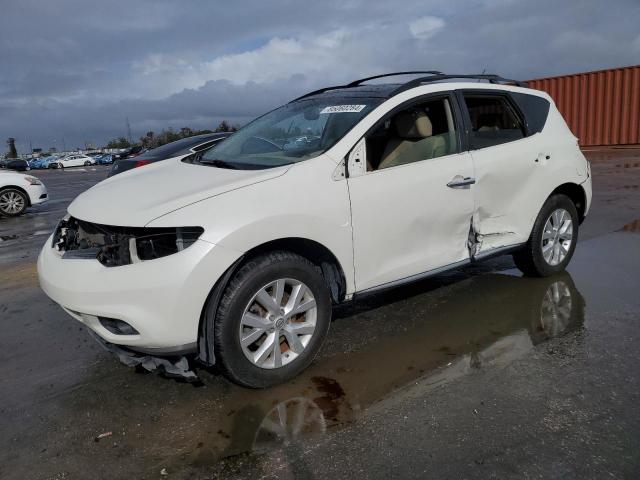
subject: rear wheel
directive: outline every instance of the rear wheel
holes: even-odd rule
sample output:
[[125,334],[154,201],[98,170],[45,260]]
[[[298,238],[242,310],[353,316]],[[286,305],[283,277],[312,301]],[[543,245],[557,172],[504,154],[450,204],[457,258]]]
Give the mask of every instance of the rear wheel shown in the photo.
[[249,261],[233,276],[222,297],[214,323],[214,346],[217,365],[230,380],[247,387],[262,388],[281,383],[294,377],[309,365],[317,353],[328,331],[331,314],[331,304],[329,291],[321,274],[315,266],[305,258],[286,252],[274,252]]
[[12,188],[8,188],[0,191],[0,214],[12,217],[20,215],[25,212],[28,206],[28,199],[25,193],[17,189]]
[[526,275],[543,277],[552,275],[565,269],[574,252],[578,236],[578,214],[574,203],[570,198],[562,194],[551,195],[544,204],[535,222],[529,239],[524,249],[513,255],[516,266]]

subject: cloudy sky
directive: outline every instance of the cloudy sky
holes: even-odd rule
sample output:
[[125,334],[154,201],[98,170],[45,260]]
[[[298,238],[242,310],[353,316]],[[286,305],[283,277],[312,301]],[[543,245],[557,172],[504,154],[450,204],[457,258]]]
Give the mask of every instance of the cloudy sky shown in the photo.
[[639,0],[418,0],[333,0],[311,1],[260,0],[225,2],[198,0],[55,0],[21,0],[3,3],[0,30],[0,138],[16,137],[19,151],[26,154],[30,142],[36,147],[74,147],[89,142],[101,145],[109,139],[126,134],[125,118],[129,118],[134,139],[148,131],[171,127],[214,127],[222,118],[239,124],[308,90],[382,72],[410,69],[431,69],[460,73],[490,72],[523,79],[640,63]]

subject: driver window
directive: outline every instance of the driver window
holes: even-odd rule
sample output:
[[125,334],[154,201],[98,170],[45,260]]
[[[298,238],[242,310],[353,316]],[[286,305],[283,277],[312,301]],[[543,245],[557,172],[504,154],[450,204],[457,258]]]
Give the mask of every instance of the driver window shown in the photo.
[[373,171],[435,158],[456,153],[456,145],[455,126],[451,107],[448,98],[432,100],[412,106],[395,114],[382,123],[374,132],[367,137],[367,171]]

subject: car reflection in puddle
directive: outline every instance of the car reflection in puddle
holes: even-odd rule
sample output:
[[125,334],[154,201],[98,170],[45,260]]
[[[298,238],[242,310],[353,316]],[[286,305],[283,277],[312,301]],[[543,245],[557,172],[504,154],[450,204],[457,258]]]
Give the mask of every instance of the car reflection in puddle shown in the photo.
[[394,323],[393,332],[383,334],[354,351],[334,354],[317,362],[299,378],[288,384],[262,391],[250,391],[234,388],[223,402],[229,406],[229,425],[224,425],[225,416],[215,418],[217,435],[200,440],[201,449],[187,461],[193,465],[207,464],[215,459],[252,451],[263,453],[317,438],[329,430],[353,422],[368,409],[407,386],[419,382],[429,390],[481,368],[506,365],[530,351],[537,344],[582,326],[585,303],[568,273],[544,279],[524,278],[501,274],[491,274],[474,277],[444,288],[445,292],[432,291],[376,308],[368,315],[361,312],[335,322],[347,327],[345,333],[334,327],[332,334],[348,334],[366,328],[370,322]]

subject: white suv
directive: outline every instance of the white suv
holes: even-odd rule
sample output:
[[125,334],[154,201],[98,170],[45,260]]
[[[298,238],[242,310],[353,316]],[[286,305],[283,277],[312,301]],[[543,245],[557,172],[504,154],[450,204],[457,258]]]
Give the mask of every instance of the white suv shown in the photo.
[[372,78],[312,92],[256,119],[210,151],[183,159],[167,160],[105,180],[78,197],[42,251],[37,265],[43,290],[72,316],[87,325],[106,343],[150,355],[197,354],[202,364],[216,364],[231,380],[249,387],[265,387],[293,377],[311,363],[329,329],[332,305],[497,255],[513,254],[517,266],[527,275],[548,276],[564,269],[575,250],[579,224],[585,219],[591,199],[590,167],[549,95],[495,75],[446,75],[436,72],[412,72],[426,75],[402,84],[367,84]]

